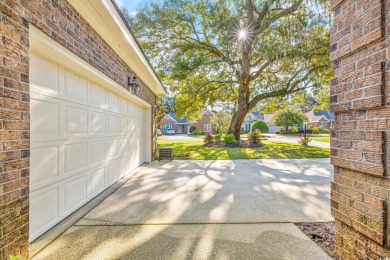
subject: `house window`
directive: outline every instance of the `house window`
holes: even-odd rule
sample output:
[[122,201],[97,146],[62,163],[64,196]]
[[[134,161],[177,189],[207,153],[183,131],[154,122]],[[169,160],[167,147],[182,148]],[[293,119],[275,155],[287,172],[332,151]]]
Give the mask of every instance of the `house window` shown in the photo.
[[248,121],[250,120],[246,121],[245,126],[245,132],[249,132],[250,130],[250,121]]
[[209,124],[205,124],[204,127],[204,132],[211,132],[211,125]]
[[172,125],[170,124],[164,124],[163,129],[164,132],[168,130],[168,129],[172,129]]

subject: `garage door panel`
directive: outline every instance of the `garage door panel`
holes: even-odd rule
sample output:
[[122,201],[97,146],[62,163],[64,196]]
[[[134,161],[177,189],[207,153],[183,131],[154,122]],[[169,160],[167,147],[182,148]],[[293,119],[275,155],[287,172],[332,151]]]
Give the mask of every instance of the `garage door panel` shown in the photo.
[[88,191],[89,197],[93,197],[103,191],[105,187],[105,169],[104,167],[102,168],[94,169],[88,176],[89,179],[88,184],[89,184]]
[[84,108],[70,106],[66,106],[65,109],[65,130],[66,130],[65,134],[88,134],[88,110]]
[[91,105],[94,105],[101,109],[107,109],[107,104],[106,100],[107,92],[104,88],[96,84],[91,82],[89,85],[90,87],[91,99],[90,97],[91,103]]
[[88,146],[86,142],[84,143],[68,144],[64,146],[65,155],[64,153],[65,159],[65,165],[64,170],[65,168],[65,173],[68,173],[76,170],[85,169],[87,166],[87,148]]
[[120,131],[121,135],[126,135],[128,132],[128,121],[127,117],[123,116],[120,116]]
[[[30,79],[32,87],[42,88],[44,92],[51,91],[49,92],[59,93],[59,65],[45,59],[38,55],[31,55],[30,60]],[[43,70],[46,73],[42,73]]]
[[106,141],[104,140],[100,141],[91,142],[89,146],[90,153],[90,164],[93,164],[91,165],[104,161],[106,158]]
[[69,214],[79,207],[84,203],[87,198],[87,176],[85,175],[83,176],[77,176],[77,178],[73,178],[64,184],[64,213],[65,215]]
[[117,134],[119,131],[119,119],[118,115],[113,114],[109,114],[108,117],[108,133],[111,134]]
[[117,94],[110,92],[108,94],[108,109],[112,111],[117,112],[119,111],[119,98]]
[[79,75],[73,69],[69,70],[50,61],[46,61],[41,57],[31,54],[34,66],[44,65],[40,68],[47,68],[55,74],[43,73],[39,67],[31,67],[31,158],[30,193],[32,212],[30,222],[32,227],[30,231],[30,240],[35,239],[102,191],[139,166],[144,155],[140,155],[144,148],[140,149],[139,136],[145,128],[142,114],[145,110],[109,89],[97,84],[89,79]]
[[31,150],[31,158],[30,156],[31,171],[35,173],[34,175],[31,175],[30,179],[31,183],[38,185],[42,183],[46,183],[51,181],[54,179],[58,178],[59,174],[59,157],[60,159],[59,150],[59,146],[47,146],[49,147],[33,148]]
[[50,101],[35,99],[31,99],[30,103],[31,111],[31,116],[35,120],[31,120],[31,129],[33,129],[31,138],[33,139],[41,137],[48,138],[52,137],[53,138],[58,138],[59,134],[59,126],[60,104]]
[[116,160],[114,160],[108,165],[107,170],[106,179],[106,183],[109,185],[113,184],[118,178],[118,161]]
[[80,101],[87,101],[88,99],[88,92],[87,79],[69,70],[65,70],[65,81],[64,79],[65,84],[65,88],[64,92],[66,96]]
[[118,141],[116,139],[112,139],[107,141],[108,148],[107,149],[108,153],[107,157],[109,158],[114,157],[117,155],[118,147]]
[[128,105],[127,105],[128,103],[126,99],[122,98],[120,98],[119,111],[120,113],[125,114],[127,115],[128,113]]
[[103,112],[93,111],[91,112],[92,116],[92,124],[91,128],[92,134],[97,134],[97,135],[106,133],[106,114]]
[[29,206],[30,218],[34,220],[30,222],[30,233],[34,235],[33,239],[40,235],[44,232],[50,227],[56,223],[60,220],[59,197],[59,191],[58,187],[51,187],[48,189],[44,189],[30,194],[30,202]]

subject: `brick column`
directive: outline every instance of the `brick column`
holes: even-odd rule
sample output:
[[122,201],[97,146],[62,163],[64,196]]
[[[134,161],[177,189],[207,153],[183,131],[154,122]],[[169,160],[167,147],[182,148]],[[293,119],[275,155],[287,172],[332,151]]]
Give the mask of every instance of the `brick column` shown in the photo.
[[331,85],[331,107],[335,114],[335,123],[331,141],[331,160],[336,169],[331,189],[331,200],[332,212],[336,222],[336,254],[339,259],[373,259],[390,258],[389,241],[389,213],[387,209],[390,193],[389,169],[390,159],[389,147],[390,141],[390,99],[389,94],[390,64],[387,60],[390,56],[389,40],[386,32],[389,0],[331,0],[331,6],[334,16],[334,22],[331,34],[331,60],[334,64],[335,77]]
[[16,4],[5,5],[4,1],[0,1],[0,79],[0,259],[9,259],[9,255],[21,255],[26,258],[28,257],[28,237],[29,229],[28,225],[29,219],[28,211],[29,207],[29,123],[29,73],[28,22],[15,10]]

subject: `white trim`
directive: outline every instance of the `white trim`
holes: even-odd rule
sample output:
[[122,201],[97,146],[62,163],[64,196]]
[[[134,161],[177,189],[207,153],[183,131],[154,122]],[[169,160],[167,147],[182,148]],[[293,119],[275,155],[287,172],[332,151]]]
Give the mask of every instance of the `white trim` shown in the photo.
[[138,45],[132,34],[128,30],[126,25],[110,0],[67,0],[75,9],[91,26],[107,43],[136,74],[156,95],[161,96],[166,94],[166,92]]
[[178,124],[178,122],[172,117],[168,114],[164,117],[164,119],[168,117],[174,121]]
[[201,113],[200,117],[201,117],[205,114],[208,113],[213,114],[207,109]]
[[65,67],[72,68],[77,68],[78,73],[94,81],[98,84],[104,85],[106,87],[111,91],[116,93],[124,97],[132,102],[145,108],[149,108],[151,105],[137,96],[132,94],[116,82],[85,61],[49,37],[40,30],[34,26],[30,24],[30,50],[37,53],[46,58]]

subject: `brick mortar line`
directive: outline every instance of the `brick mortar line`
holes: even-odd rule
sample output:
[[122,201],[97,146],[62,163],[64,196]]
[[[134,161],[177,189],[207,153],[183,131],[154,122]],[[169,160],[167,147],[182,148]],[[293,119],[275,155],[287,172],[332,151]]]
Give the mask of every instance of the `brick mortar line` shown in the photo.
[[[337,209],[333,208],[332,209],[336,211],[345,217],[350,219],[363,225],[368,229],[371,231],[372,231],[383,236],[383,234],[381,232],[374,229],[368,226],[364,223],[353,218],[345,214],[341,211]],[[352,226],[342,220],[338,218],[336,219],[341,222],[350,227],[356,231]],[[373,240],[373,239],[362,233],[361,234],[367,237],[371,240]],[[360,233],[361,232],[357,231],[358,232]],[[344,203],[343,205],[345,205]]]
[[[336,167],[343,169],[357,172],[369,175],[369,176],[373,176],[378,178],[387,179],[387,177],[383,175],[383,176],[378,175],[369,173],[367,172],[362,171],[358,169],[347,168],[342,166],[332,164]],[[343,157],[333,156],[330,158],[338,158],[346,161],[351,162],[363,163],[375,166],[379,166],[381,164],[376,164],[363,161],[352,161],[347,159],[343,159]]]
[[[348,53],[336,58],[335,60],[331,60],[331,62],[333,62],[337,60],[340,60],[345,59],[365,49],[371,47],[369,46],[374,45],[385,40],[385,37],[381,36],[381,37],[366,44],[358,48],[357,49],[350,52],[348,52]],[[368,55],[367,57],[369,57]],[[362,58],[361,60],[363,60]]]
[[[351,190],[357,191],[362,194],[365,195],[363,194],[369,195],[373,197],[382,201],[383,201],[383,199],[372,194],[365,192],[362,190],[356,190],[356,189],[345,185],[338,182],[333,181],[333,183],[337,184],[338,186],[342,186],[347,188]],[[341,193],[340,192],[336,190],[337,193],[341,194],[350,198],[354,200],[357,200],[345,194]],[[364,181],[360,181],[367,184],[370,186],[377,186],[373,184]],[[386,188],[382,188],[382,189],[387,190]],[[346,177],[344,177],[350,179],[352,178]],[[342,167],[336,166],[340,168]],[[371,206],[375,208],[377,207]],[[346,205],[346,206],[351,207],[347,205]],[[367,174],[366,172],[365,174]],[[353,178],[352,180],[354,180]],[[364,201],[363,203],[365,203]],[[344,205],[346,204],[342,204]],[[389,197],[389,194],[388,195]]]

